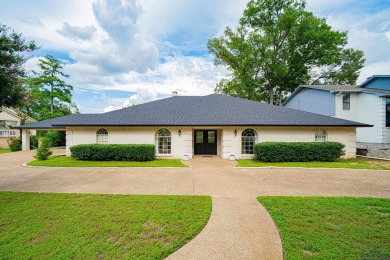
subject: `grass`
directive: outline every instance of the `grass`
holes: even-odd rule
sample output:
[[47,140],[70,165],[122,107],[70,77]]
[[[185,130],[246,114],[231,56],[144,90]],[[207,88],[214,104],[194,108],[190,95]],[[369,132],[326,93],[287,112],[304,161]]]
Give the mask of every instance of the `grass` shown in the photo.
[[0,192],[0,259],[162,259],[181,247],[190,239],[200,232],[207,222],[211,212],[211,198],[204,196],[153,196],[129,195],[65,194],[6,192]]
[[285,259],[390,259],[390,199],[337,197],[258,197],[258,199],[265,207],[271,215],[280,230],[284,248]]
[[63,167],[189,167],[184,164],[178,159],[159,159],[152,161],[141,162],[131,161],[87,161],[77,160],[73,158],[64,156],[52,156],[45,160],[34,160],[26,164],[32,166],[40,166]]
[[0,148],[0,149],[0,154],[12,152],[8,149],[2,148]]
[[390,170],[390,161],[378,160],[366,158],[358,158],[354,159],[341,159],[334,162],[320,162],[316,161],[312,162],[277,162],[271,163],[267,162],[263,162],[259,160],[248,160],[242,159],[238,161],[237,167],[271,167],[269,166],[276,167],[294,167],[317,168],[338,168],[361,169],[389,170]]

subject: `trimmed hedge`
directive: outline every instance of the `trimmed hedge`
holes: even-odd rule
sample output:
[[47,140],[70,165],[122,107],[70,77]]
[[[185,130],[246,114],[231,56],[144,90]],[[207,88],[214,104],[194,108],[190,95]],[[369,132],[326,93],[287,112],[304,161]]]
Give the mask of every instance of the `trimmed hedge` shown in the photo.
[[154,160],[155,154],[155,146],[148,144],[110,144],[81,144],[70,147],[71,157],[79,160],[98,161],[150,161]]
[[255,153],[259,160],[266,162],[297,162],[320,161],[334,161],[344,154],[344,144],[336,142],[266,142],[262,143],[255,144]]

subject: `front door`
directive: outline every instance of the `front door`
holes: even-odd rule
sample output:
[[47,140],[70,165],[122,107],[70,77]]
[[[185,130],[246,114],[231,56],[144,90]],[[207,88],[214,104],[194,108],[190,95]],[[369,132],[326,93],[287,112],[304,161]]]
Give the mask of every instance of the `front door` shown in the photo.
[[217,130],[195,130],[194,132],[195,136],[194,145],[194,153],[197,155],[216,155],[217,153]]

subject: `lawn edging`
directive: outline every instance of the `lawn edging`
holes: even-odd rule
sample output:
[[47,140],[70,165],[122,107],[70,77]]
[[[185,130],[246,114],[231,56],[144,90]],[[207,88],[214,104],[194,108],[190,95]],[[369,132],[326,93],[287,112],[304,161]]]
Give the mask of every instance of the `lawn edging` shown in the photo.
[[[158,159],[151,161],[140,162],[136,161],[89,161],[79,160],[61,155],[62,156],[52,156],[47,160],[42,161],[36,160],[31,160],[22,164],[23,167],[29,167],[33,168],[40,167],[51,167],[74,168],[167,168],[169,169],[186,168],[190,167],[181,160],[177,159]],[[32,165],[30,164],[35,163]]]
[[384,161],[380,160],[365,158],[356,158],[354,159],[344,159],[333,162],[320,162],[316,161],[310,162],[265,162],[257,160],[251,159],[239,159],[236,168],[259,168],[270,169],[275,168],[279,169],[283,168],[302,169],[344,169],[362,170],[389,171],[390,169],[390,161]]

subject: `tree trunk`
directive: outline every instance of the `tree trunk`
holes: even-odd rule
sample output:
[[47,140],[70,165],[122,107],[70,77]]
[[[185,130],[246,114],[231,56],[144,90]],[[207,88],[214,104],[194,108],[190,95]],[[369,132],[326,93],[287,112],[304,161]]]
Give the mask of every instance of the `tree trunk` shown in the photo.
[[53,98],[54,100],[53,96],[53,92],[54,88],[53,83],[51,83],[51,89],[50,96],[51,94],[50,99],[50,109],[52,116],[54,111],[53,104]]
[[269,93],[270,97],[269,104],[273,105],[273,98],[274,94],[273,87],[269,87]]

